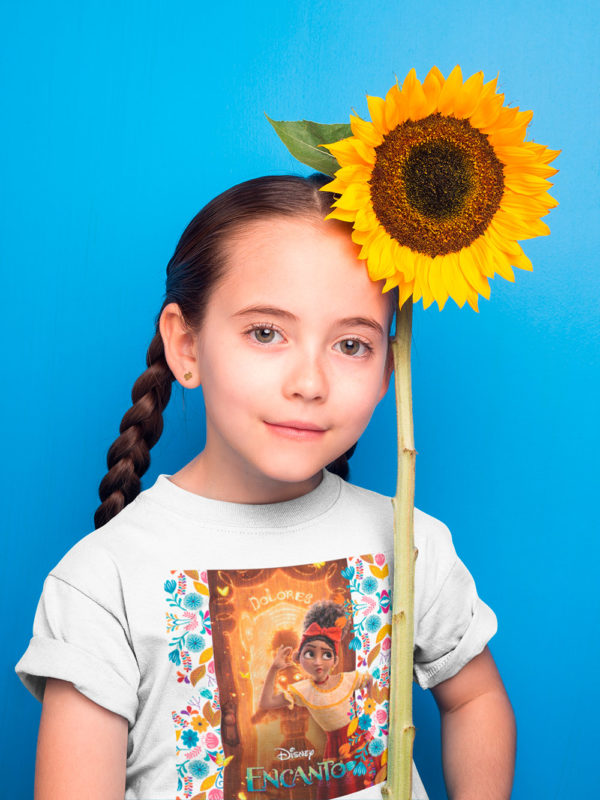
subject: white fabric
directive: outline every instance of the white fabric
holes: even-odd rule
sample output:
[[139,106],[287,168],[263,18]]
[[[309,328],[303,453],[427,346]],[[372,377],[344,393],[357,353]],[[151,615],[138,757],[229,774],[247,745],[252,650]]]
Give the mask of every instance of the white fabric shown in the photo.
[[[32,640],[15,669],[26,688],[42,701],[46,676],[67,680],[91,700],[126,718],[130,722],[125,800],[173,800],[184,795],[177,788],[173,710],[186,707],[191,685],[176,680],[177,667],[169,660],[164,584],[167,578],[176,579],[180,570],[253,569],[321,562],[372,553],[385,553],[392,576],[393,560],[392,508],[390,498],[347,483],[324,469],[320,486],[301,498],[269,505],[235,504],[208,499],[179,488],[165,474],[105,526],[89,534],[73,546],[46,578],[34,621]],[[415,571],[415,625],[414,676],[423,689],[452,677],[484,647],[496,630],[495,614],[478,596],[472,577],[457,556],[447,526],[415,508],[415,543],[419,551]],[[413,764],[413,799],[428,798]],[[347,797],[381,798],[380,783]]]

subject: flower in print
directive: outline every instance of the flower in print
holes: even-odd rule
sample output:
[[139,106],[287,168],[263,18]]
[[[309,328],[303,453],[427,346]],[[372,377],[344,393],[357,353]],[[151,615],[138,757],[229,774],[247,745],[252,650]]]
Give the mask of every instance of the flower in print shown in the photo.
[[370,575],[363,580],[361,585],[362,591],[366,594],[371,594],[375,592],[378,586],[377,580],[374,576]]
[[370,754],[375,757],[383,753],[385,749],[385,745],[382,739],[378,738],[374,739],[369,743],[368,748]]
[[209,768],[208,764],[204,761],[195,759],[189,762],[188,767],[190,773],[193,777],[201,779],[206,777],[209,773]]
[[363,706],[363,710],[365,714],[369,715],[373,713],[376,709],[376,704],[372,698],[367,698],[364,702]]
[[187,647],[190,651],[194,652],[198,652],[204,649],[205,645],[205,639],[201,636],[197,634],[189,634],[186,641]]
[[373,633],[377,632],[381,626],[381,620],[379,616],[373,614],[366,618],[365,623],[365,627],[368,632]]
[[183,731],[181,739],[186,748],[190,748],[195,747],[198,743],[199,736],[197,732],[189,729]]
[[192,727],[198,732],[202,733],[208,729],[209,725],[208,721],[204,718],[198,715],[199,716],[194,716],[191,720]]
[[203,599],[201,595],[197,593],[190,593],[185,596],[183,603],[185,607],[191,610],[197,610],[201,608],[203,604]]

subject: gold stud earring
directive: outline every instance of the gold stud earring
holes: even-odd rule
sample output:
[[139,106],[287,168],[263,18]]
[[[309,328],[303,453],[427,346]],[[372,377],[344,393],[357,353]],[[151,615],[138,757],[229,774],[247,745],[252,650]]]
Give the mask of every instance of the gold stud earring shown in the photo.
[[183,377],[184,377],[185,380],[190,380],[192,377],[192,372],[186,372]]

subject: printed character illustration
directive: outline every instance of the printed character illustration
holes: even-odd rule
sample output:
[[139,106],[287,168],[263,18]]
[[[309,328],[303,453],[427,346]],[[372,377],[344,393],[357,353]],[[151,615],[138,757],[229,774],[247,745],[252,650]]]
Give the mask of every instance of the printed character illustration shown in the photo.
[[[298,648],[294,653],[292,647],[280,645],[267,675],[258,706],[262,710],[299,706],[305,707],[328,737],[322,760],[335,762],[344,761],[347,767],[345,774],[330,783],[319,784],[317,800],[325,800],[358,791],[372,784],[374,777],[381,771],[381,755],[371,756],[365,773],[362,760],[361,769],[354,769],[358,762],[354,760],[355,753],[368,751],[372,736],[358,725],[350,725],[356,714],[353,702],[356,690],[370,690],[374,682],[369,672],[335,672],[340,659],[340,646],[345,633],[347,621],[342,607],[329,599],[314,603],[309,609],[303,623],[303,634]],[[292,656],[308,677],[289,685],[288,689],[275,693],[275,684],[278,672],[290,666]]]

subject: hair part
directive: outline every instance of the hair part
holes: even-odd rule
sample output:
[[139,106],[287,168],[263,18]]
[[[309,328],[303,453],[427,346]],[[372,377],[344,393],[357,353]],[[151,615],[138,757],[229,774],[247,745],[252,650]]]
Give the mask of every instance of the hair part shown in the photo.
[[[174,376],[167,363],[159,325],[162,310],[172,302],[179,306],[185,325],[192,331],[200,330],[211,294],[226,272],[228,244],[252,222],[271,217],[298,217],[310,220],[322,220],[330,211],[336,195],[319,189],[331,179],[320,173],[314,173],[306,178],[293,175],[275,175],[256,178],[233,186],[210,201],[187,225],[167,266],[166,289],[163,302],[155,320],[155,332],[146,354],[146,369],[135,381],[131,392],[132,405],[123,417],[119,428],[120,434],[110,447],[107,456],[107,471],[99,486],[100,505],[94,515],[95,528],[105,525],[141,492],[141,478],[150,465],[150,450],[159,439],[163,429],[163,412],[169,402]],[[356,444],[326,467],[346,480],[349,473],[348,460],[356,448]],[[390,323],[398,303],[398,290],[390,291]]]

